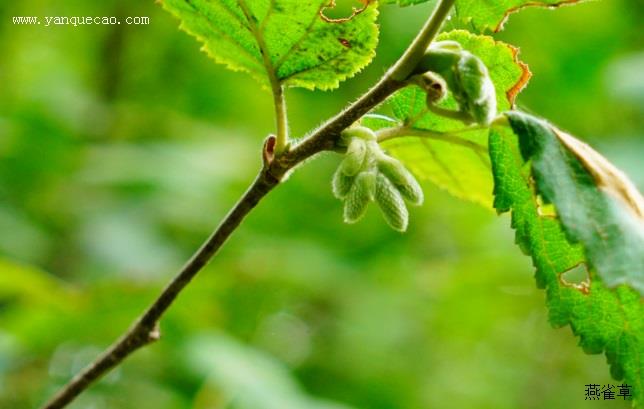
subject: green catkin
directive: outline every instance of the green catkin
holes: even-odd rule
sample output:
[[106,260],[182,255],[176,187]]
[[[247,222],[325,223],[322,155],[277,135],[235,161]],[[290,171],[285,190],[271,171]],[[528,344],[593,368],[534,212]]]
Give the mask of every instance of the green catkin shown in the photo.
[[369,202],[373,201],[376,194],[376,173],[371,171],[359,173],[348,194],[345,199],[344,208],[344,222],[351,224],[357,222],[365,213]]
[[357,137],[352,137],[349,142],[346,154],[344,159],[340,165],[339,169],[347,176],[355,176],[363,167],[363,166],[367,152],[367,148],[365,140]]
[[343,199],[346,197],[354,183],[356,176],[347,176],[339,167],[334,174],[332,181],[332,190],[335,197],[339,199]]
[[423,190],[414,176],[405,167],[399,160],[383,154],[379,156],[377,165],[379,170],[394,186],[401,194],[406,201],[413,205],[421,205],[424,200]]
[[377,164],[377,160],[383,153],[381,148],[378,142],[376,140],[367,142],[367,149],[368,151],[365,163],[364,170],[376,170]]
[[362,127],[353,127],[350,132],[343,132],[342,136],[344,141],[348,143],[347,151],[344,159],[334,174],[332,182],[333,194],[338,198],[344,201],[344,222],[351,224],[360,220],[364,215],[370,202],[375,200],[378,204],[387,223],[395,230],[403,232],[407,229],[409,216],[405,200],[415,205],[421,205],[424,199],[422,189],[414,177],[404,166],[401,162],[385,154],[376,140],[372,131]]
[[375,199],[379,206],[386,222],[394,229],[401,232],[406,231],[408,225],[409,215],[404,201],[400,193],[384,174],[378,173],[376,183],[376,190]]
[[376,136],[373,130],[369,128],[362,126],[353,126],[341,132],[341,136],[343,140],[347,141],[347,145],[350,142],[352,138],[359,138],[365,140],[365,141],[376,140]]

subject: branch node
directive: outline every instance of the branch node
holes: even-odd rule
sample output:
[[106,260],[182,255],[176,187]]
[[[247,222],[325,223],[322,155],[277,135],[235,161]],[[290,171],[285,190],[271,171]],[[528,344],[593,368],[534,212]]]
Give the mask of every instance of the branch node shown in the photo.
[[275,148],[277,140],[276,135],[270,134],[265,140],[263,145],[262,154],[263,165],[265,169],[270,167],[273,162],[275,158]]
[[152,343],[159,340],[161,338],[161,334],[160,327],[159,323],[157,321],[154,326],[147,334],[147,343]]

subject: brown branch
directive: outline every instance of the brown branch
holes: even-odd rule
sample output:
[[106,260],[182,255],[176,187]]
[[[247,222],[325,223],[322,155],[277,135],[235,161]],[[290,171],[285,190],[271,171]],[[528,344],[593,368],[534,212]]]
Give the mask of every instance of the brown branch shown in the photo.
[[263,159],[264,165],[254,182],[226,216],[218,227],[145,312],[135,322],[128,331],[94,361],[68,382],[61,390],[42,406],[42,409],[60,409],[66,406],[93,383],[119,364],[131,354],[160,337],[158,322],[180,293],[203,267],[208,263],[249,212],[273,189],[283,180],[285,174],[307,159],[322,151],[335,149],[340,133],[395,92],[406,85],[406,75],[411,72],[435,36],[455,0],[441,0],[432,15],[419,34],[393,68],[371,89],[359,99],[305,138],[293,148],[282,153],[273,151],[275,144],[274,136],[269,137],[264,146]]
[[49,409],[63,408],[88,387],[92,383],[120,363],[128,356],[140,348],[158,339],[160,335],[158,328],[158,321],[184,288],[209,261],[246,216],[257,204],[261,199],[280,182],[266,171],[262,171],[250,187],[225,218],[214,232],[168,285],[154,302],[123,336],[119,339],[99,357],[77,375],[46,404],[42,408]]

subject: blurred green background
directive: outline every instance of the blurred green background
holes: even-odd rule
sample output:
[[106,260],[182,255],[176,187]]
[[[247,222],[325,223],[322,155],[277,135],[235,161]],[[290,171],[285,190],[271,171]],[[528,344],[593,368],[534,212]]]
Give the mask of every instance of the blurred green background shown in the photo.
[[[585,356],[569,328],[554,329],[548,324],[543,292],[535,288],[531,263],[514,245],[508,217],[450,197],[432,186],[426,186],[427,205],[413,211],[410,231],[403,236],[388,229],[373,208],[363,222],[349,227],[341,222],[341,203],[331,196],[329,180],[339,157],[329,154],[307,164],[256,209],[211,264],[199,275],[162,321],[163,340],[139,352],[74,403],[71,408],[244,409],[354,408],[377,409],[463,408],[627,408],[625,402],[584,401],[585,383],[612,384],[603,355]],[[34,408],[119,335],[148,304],[228,210],[258,170],[260,141],[273,129],[271,98],[249,78],[211,63],[194,39],[178,30],[178,22],[151,1],[26,0],[0,3],[0,408]],[[644,75],[644,8],[635,1],[609,0],[552,10],[530,9],[512,16],[499,38],[521,47],[523,57],[535,75],[518,103],[592,143],[644,188]],[[366,90],[404,48],[430,12],[431,4],[404,9],[383,7],[379,55],[369,68],[334,92],[289,91],[288,96],[293,133],[300,136]],[[11,16],[149,16],[150,26],[13,26]]]

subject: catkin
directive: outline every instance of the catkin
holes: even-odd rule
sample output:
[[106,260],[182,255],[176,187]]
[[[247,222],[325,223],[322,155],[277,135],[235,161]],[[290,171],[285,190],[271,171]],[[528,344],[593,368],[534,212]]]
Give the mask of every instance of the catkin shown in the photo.
[[408,225],[409,215],[404,201],[400,193],[384,175],[379,173],[377,177],[375,199],[379,206],[386,222],[394,229],[401,232],[406,231]]
[[352,126],[341,133],[342,138],[347,141],[349,141],[353,138],[358,138],[362,139],[366,141],[375,140],[376,138],[374,131],[369,128],[362,126]]
[[372,201],[376,193],[376,176],[375,172],[361,172],[356,178],[354,183],[345,199],[344,210],[344,221],[351,224],[357,222],[365,214],[368,203]]
[[367,152],[367,148],[365,140],[353,136],[350,140],[345,157],[340,166],[341,172],[348,176],[355,176],[363,167],[363,166]]
[[355,176],[349,176],[344,173],[340,167],[335,171],[333,176],[332,183],[332,190],[335,197],[339,199],[344,199],[347,195],[353,185],[356,178]]
[[423,203],[424,199],[423,191],[416,179],[405,167],[401,162],[394,158],[382,154],[378,159],[378,169],[383,175],[387,177],[392,184],[409,203],[415,205],[420,205]]

